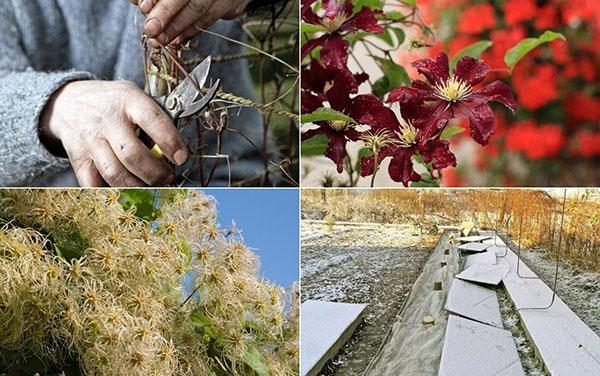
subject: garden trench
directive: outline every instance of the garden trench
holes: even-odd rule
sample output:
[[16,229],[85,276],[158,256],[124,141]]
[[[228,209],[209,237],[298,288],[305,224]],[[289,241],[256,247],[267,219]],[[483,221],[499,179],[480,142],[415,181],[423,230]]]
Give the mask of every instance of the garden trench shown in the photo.
[[[416,247],[377,247],[383,239],[391,241],[400,238],[406,239],[411,231],[405,226],[377,226],[372,228],[336,224],[332,230],[319,232],[317,224],[302,226],[316,231],[303,231],[303,287],[302,300],[313,299],[360,303],[369,303],[367,317],[352,338],[334,359],[327,364],[321,375],[408,375],[412,374],[438,375],[444,343],[448,313],[444,308],[451,279],[464,267],[465,258],[448,242],[448,230],[437,239],[428,239],[429,246]],[[502,327],[509,331],[518,352],[518,360],[524,374],[537,376],[552,373],[540,358],[539,351],[522,321],[517,308],[501,282],[495,291],[502,316]],[[597,325],[593,302],[597,302],[597,289],[593,290],[584,282],[597,277],[588,275],[582,280],[576,280],[572,267],[564,267],[567,276],[564,291],[559,291],[559,296],[565,295],[565,301],[597,333]],[[540,277],[548,283],[548,271],[553,261],[539,262],[540,254],[532,254],[522,257],[528,263],[534,262],[536,271],[541,270]],[[434,325],[423,325],[424,316],[432,316],[435,320]],[[442,290],[434,290],[433,282],[442,282]],[[407,255],[411,250],[420,255],[416,259]],[[373,238],[380,239],[379,244],[370,242]],[[390,273],[389,267],[396,268],[395,273]],[[510,249],[514,245],[508,241]]]

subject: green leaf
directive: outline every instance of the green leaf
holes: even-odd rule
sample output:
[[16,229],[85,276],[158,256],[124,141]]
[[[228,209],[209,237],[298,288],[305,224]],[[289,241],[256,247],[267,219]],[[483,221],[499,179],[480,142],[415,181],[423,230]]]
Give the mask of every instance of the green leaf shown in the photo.
[[444,140],[448,140],[453,136],[462,133],[465,129],[461,127],[456,125],[452,125],[445,128],[442,132],[440,136],[440,139]]
[[504,61],[508,67],[512,70],[517,63],[528,53],[537,47],[543,44],[559,39],[566,40],[564,36],[560,33],[555,32],[547,30],[540,37],[536,38],[527,38],[522,40],[513,47],[506,52],[504,57]]
[[387,44],[392,47],[394,46],[394,41],[391,32],[389,28],[386,28],[383,33],[376,34],[376,37],[382,40]]
[[382,70],[384,74],[388,79],[391,87],[397,87],[406,84],[410,84],[411,80],[406,71],[403,67],[386,58],[382,58],[374,56],[372,56],[377,62],[379,66]]
[[212,338],[216,338],[216,332],[209,317],[197,311],[193,311],[190,315],[191,322],[196,325],[195,332],[201,335],[207,335]]
[[426,172],[421,175],[421,181],[417,182],[411,182],[410,185],[412,187],[438,187],[440,186],[438,181],[432,179],[432,176],[427,172]]
[[386,12],[385,15],[391,20],[396,21],[400,21],[404,19],[405,17],[406,16],[402,13],[398,11],[389,11],[391,12]]
[[135,215],[140,218],[144,219],[148,221],[152,221],[156,219],[161,215],[159,210],[155,207],[155,190],[139,189],[124,189],[120,191],[119,202],[125,210],[135,207]]
[[468,46],[464,48],[455,55],[452,59],[450,63],[451,68],[454,69],[459,59],[465,56],[469,56],[474,58],[479,59],[482,53],[487,49],[492,46],[492,42],[488,40],[482,40],[484,41],[479,41]]
[[414,7],[416,4],[416,0],[404,0],[403,2],[408,5]]
[[301,147],[301,154],[303,157],[320,156],[324,154],[329,144],[328,138],[323,135],[318,135],[306,140],[302,142]]
[[308,23],[302,22],[301,25],[301,33],[307,33],[324,32],[325,28],[321,25],[310,24]]
[[373,10],[379,10],[383,9],[384,2],[380,0],[355,0],[354,3],[353,9],[353,13],[357,13],[359,11],[364,7],[367,7]]
[[314,111],[313,113],[301,115],[301,123],[313,123],[319,121],[345,121],[351,123],[356,123],[352,118],[337,111],[333,109],[329,108],[321,107]]
[[244,356],[244,362],[254,371],[257,376],[269,376],[270,372],[264,357],[253,345],[249,344],[247,347],[246,352]]
[[398,48],[405,40],[405,33],[402,29],[398,28],[392,28],[391,30],[394,32],[398,41]]

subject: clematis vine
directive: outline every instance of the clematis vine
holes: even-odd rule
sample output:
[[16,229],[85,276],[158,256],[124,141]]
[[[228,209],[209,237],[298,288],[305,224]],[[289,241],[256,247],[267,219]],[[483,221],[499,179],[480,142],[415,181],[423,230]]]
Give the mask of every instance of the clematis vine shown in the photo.
[[494,133],[495,123],[495,117],[488,103],[494,101],[501,103],[514,112],[516,108],[514,97],[509,87],[501,81],[495,81],[479,89],[475,89],[476,85],[482,82],[490,71],[490,67],[485,62],[466,56],[459,60],[452,75],[449,71],[448,56],[441,52],[435,60],[430,58],[415,61],[411,64],[429,81],[414,80],[410,86],[404,86],[394,89],[389,93],[388,101],[401,103],[401,108],[407,108],[408,115],[428,119],[423,129],[423,141],[439,136],[447,122],[443,121],[463,116],[469,120],[472,138],[481,145],[486,145]]
[[[439,170],[451,166],[456,166],[456,158],[450,150],[448,141],[437,139],[429,139],[425,137],[422,128],[425,123],[422,119],[406,119],[402,118],[399,111],[395,112],[385,106],[387,120],[384,124],[379,123],[361,137],[366,146],[375,155],[362,158],[361,163],[361,176],[372,176],[371,185],[373,185],[374,178],[379,164],[386,158],[391,158],[388,168],[389,175],[395,182],[402,182],[405,187],[411,182],[417,182],[421,180],[421,175],[414,170],[414,157],[420,157],[425,164],[430,164],[433,170]],[[443,123],[447,120],[438,120]]]
[[[361,7],[353,0],[303,0],[301,14],[305,29],[301,55],[303,62],[301,89],[301,108],[305,124],[302,135],[303,146],[310,142],[309,156],[325,155],[334,162],[337,173],[348,172],[349,184],[354,186],[360,177],[371,177],[371,187],[383,162],[387,163],[387,173],[392,180],[406,186],[418,182],[430,185],[437,185],[445,168],[458,165],[445,130],[452,119],[465,118],[469,120],[471,136],[478,144],[487,145],[494,133],[496,121],[489,102],[498,102],[515,112],[515,100],[509,87],[501,81],[495,81],[484,86],[483,82],[490,72],[490,67],[484,61],[466,56],[459,59],[455,68],[451,73],[448,56],[442,52],[436,59],[421,59],[411,63],[424,78],[411,81],[404,68],[395,61],[392,53],[404,42],[404,31],[398,26],[413,27],[415,8],[409,6],[404,13],[400,11],[383,12],[384,1],[361,2]],[[377,66],[384,76],[375,81],[370,80],[353,49],[362,43],[372,66]],[[388,44],[392,49],[380,49],[378,45],[364,37],[386,31],[377,38]],[[352,55],[355,64],[349,67],[349,59]],[[350,143],[358,148],[347,148]],[[375,48],[384,54],[375,54]]]
[[301,16],[303,21],[309,24],[321,26],[324,30],[324,34],[318,38],[311,40],[304,44],[301,50],[301,57],[302,59],[314,49],[321,46],[321,61],[326,68],[333,69],[345,69],[347,63],[349,42],[342,37],[345,35],[359,31],[364,31],[374,33],[380,33],[384,31],[383,27],[379,25],[376,16],[382,12],[375,11],[363,6],[359,12],[353,15],[353,4],[352,0],[346,0],[340,3],[336,0],[325,0],[322,2],[323,8],[321,16],[317,15],[311,6],[318,0],[302,0]]

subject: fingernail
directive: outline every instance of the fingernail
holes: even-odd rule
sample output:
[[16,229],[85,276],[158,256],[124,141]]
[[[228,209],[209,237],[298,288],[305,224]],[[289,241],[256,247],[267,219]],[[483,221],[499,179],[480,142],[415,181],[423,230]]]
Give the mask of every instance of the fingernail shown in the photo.
[[145,32],[148,37],[154,37],[160,33],[162,29],[162,27],[161,23],[158,19],[154,18],[151,18],[145,22]]
[[189,155],[188,151],[184,148],[185,149],[180,149],[175,152],[173,157],[177,165],[180,166],[187,162]]

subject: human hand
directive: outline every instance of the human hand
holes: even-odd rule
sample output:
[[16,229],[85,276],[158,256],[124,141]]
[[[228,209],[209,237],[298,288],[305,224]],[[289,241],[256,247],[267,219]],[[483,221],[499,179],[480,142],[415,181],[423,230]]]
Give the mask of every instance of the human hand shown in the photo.
[[209,27],[220,19],[233,19],[240,16],[248,4],[249,0],[169,0],[130,0],[133,4],[138,5],[145,17],[144,31],[145,35],[151,38],[150,42],[156,46],[160,44],[166,45],[170,43],[177,44],[183,43],[204,29]]
[[161,149],[165,156],[178,165],[185,163],[189,155],[188,149],[168,116],[155,102],[133,83],[125,81],[75,81],[64,86],[53,95],[43,111],[39,126],[41,141],[47,145],[62,145],[68,156],[81,186],[101,186],[103,178],[110,186],[153,186],[171,184],[175,178],[174,170],[163,161],[155,158],[135,133],[139,126]]

